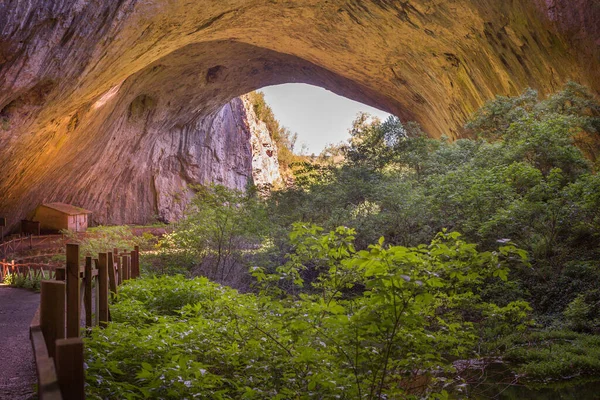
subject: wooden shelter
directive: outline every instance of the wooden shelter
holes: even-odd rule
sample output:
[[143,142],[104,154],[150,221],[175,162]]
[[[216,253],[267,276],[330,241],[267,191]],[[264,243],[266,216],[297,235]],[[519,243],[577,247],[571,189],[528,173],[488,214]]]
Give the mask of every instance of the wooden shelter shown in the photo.
[[46,232],[51,231],[70,230],[76,232],[85,232],[88,226],[88,216],[92,212],[85,209],[64,203],[57,202],[40,205],[36,210],[32,221],[40,221],[40,230]]

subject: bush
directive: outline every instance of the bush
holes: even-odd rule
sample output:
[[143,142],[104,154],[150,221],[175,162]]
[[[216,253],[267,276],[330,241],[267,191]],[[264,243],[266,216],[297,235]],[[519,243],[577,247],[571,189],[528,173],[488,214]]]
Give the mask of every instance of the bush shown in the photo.
[[[474,245],[463,242],[457,233],[441,233],[428,245],[412,248],[384,245],[383,240],[358,253],[353,246],[354,232],[344,227],[325,233],[319,227],[297,224],[291,236],[294,250],[288,263],[271,275],[259,267],[253,271],[263,290],[258,294],[243,294],[201,278],[187,280],[181,276],[138,279],[124,284],[111,311],[114,322],[105,329],[95,329],[86,346],[88,394],[91,398],[282,398],[375,398],[407,396],[406,384],[420,376],[431,384],[418,393],[426,395],[436,391],[437,375],[442,371],[453,371],[452,359],[472,356],[480,325],[503,324],[510,320],[511,326],[519,325],[526,314],[526,307],[515,303],[503,308],[480,302],[477,292],[484,279],[504,279],[509,265],[520,261],[523,253],[512,246],[503,246],[496,252],[477,252]],[[318,275],[305,276],[309,264]],[[281,291],[281,282],[286,282],[291,291]]]
[[148,237],[141,236],[136,236],[130,227],[126,226],[98,226],[100,227],[89,228],[84,236],[72,231],[64,230],[62,232],[69,241],[78,242],[80,246],[80,256],[90,255],[96,258],[98,253],[111,251],[115,248],[122,250],[131,250],[135,246],[147,247],[147,241]]
[[[587,157],[599,148],[582,147],[579,138],[586,135],[600,143],[600,105],[586,89],[570,82],[563,91],[543,100],[531,89],[516,97],[500,97],[488,103],[474,115],[467,128],[474,138],[452,141],[427,139],[413,123],[401,123],[396,117],[382,123],[361,114],[352,126],[350,143],[345,148],[347,162],[329,167],[325,173],[318,170],[296,188],[275,193],[269,202],[271,222],[286,231],[293,222],[300,220],[316,223],[330,230],[341,224],[358,230],[356,246],[362,250],[383,234],[392,245],[414,246],[427,240],[432,234],[445,228],[462,232],[466,239],[479,244],[483,250],[492,250],[500,242],[509,241],[528,251],[533,268],[511,269],[511,277],[519,282],[511,288],[510,300],[528,300],[540,320],[552,315],[560,317],[567,304],[582,292],[587,296],[600,271],[600,249],[598,242],[600,227],[600,177]],[[600,298],[589,303],[600,313]],[[286,243],[280,243],[281,249],[285,250]],[[486,295],[498,296],[490,291]]]
[[244,276],[247,269],[245,263],[245,254],[259,247],[269,229],[264,206],[254,191],[243,192],[232,190],[219,185],[213,185],[208,187],[196,187],[197,192],[188,209],[185,218],[177,224],[173,232],[164,236],[159,243],[160,255],[166,263],[179,267],[187,267],[192,275],[204,275],[221,282],[231,282]]
[[580,294],[572,301],[571,301],[563,312],[565,318],[570,329],[580,332],[590,332],[594,326],[600,326],[600,320],[597,314],[593,313],[593,309],[591,305],[587,303],[584,294]]
[[3,284],[11,286],[21,288],[30,289],[39,292],[41,287],[41,281],[44,279],[49,279],[52,275],[50,272],[47,277],[45,271],[40,275],[31,276],[28,274],[23,274],[18,272],[16,273],[8,273],[4,278]]
[[507,347],[505,353],[505,359],[514,363],[517,372],[524,375],[525,379],[532,381],[557,381],[577,377],[592,377],[600,375],[600,337],[596,336],[578,333],[567,330],[533,332],[523,335],[514,335],[506,338]]

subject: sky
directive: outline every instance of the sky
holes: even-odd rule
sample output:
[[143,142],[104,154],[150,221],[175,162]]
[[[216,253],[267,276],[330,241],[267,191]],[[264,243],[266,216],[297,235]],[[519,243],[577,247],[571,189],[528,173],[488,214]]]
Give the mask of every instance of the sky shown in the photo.
[[318,154],[329,144],[336,144],[346,140],[350,137],[348,132],[359,112],[366,112],[383,120],[387,118],[390,114],[355,101],[337,95],[322,88],[305,84],[294,83],[271,86],[260,89],[264,94],[266,102],[272,109],[276,118],[280,123],[291,131],[298,133],[298,137],[295,152],[299,152],[303,142],[308,148],[307,154]]

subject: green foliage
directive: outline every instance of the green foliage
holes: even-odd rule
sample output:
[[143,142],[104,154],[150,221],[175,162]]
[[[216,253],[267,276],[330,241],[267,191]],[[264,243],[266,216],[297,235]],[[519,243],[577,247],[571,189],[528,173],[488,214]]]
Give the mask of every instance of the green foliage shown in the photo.
[[67,230],[61,231],[70,242],[78,242],[80,246],[80,256],[90,255],[96,257],[98,253],[111,251],[115,248],[122,250],[131,250],[135,246],[146,246],[148,237],[141,237],[134,234],[131,227],[125,226],[101,226],[97,227],[89,228],[83,236],[75,232]]
[[411,122],[403,125],[397,117],[392,116],[382,123],[378,119],[372,120],[368,114],[361,113],[354,122],[350,131],[351,137],[348,146],[344,148],[348,160],[356,164],[381,169],[392,164],[404,167],[405,170],[413,170],[417,176],[421,173],[423,160],[430,149],[436,146],[437,142],[426,139],[424,133],[417,124]]
[[[347,162],[295,160],[289,164],[296,178],[295,186],[273,193],[264,203],[251,191],[245,194],[215,186],[200,189],[185,219],[161,243],[154,261],[165,273],[194,272],[228,284],[233,276],[243,276],[248,290],[246,270],[250,265],[255,292],[243,294],[201,278],[186,280],[180,276],[148,278],[125,284],[111,312],[115,322],[104,330],[96,330],[88,342],[88,381],[92,398],[116,398],[448,398],[455,360],[502,356],[531,381],[598,375],[598,336],[557,329],[563,327],[587,333],[598,330],[600,310],[600,212],[600,181],[593,163],[600,111],[597,101],[582,87],[570,82],[563,91],[542,101],[532,89],[515,98],[500,97],[484,106],[467,126],[473,139],[435,140],[427,138],[416,125],[392,118],[382,123],[360,115],[353,126],[351,142],[342,148]],[[256,98],[255,111],[275,133],[280,129],[263,99]],[[423,383],[421,392],[413,388],[416,382]],[[553,329],[534,332],[531,327]]]
[[596,326],[600,327],[600,318],[598,318],[598,314],[593,313],[593,307],[586,302],[586,296],[583,294],[579,294],[574,300],[570,302],[563,312],[568,325],[572,329],[576,331],[591,331],[592,328]]
[[509,336],[503,339],[505,347],[505,359],[515,364],[517,371],[530,381],[556,381],[574,377],[597,376],[600,372],[600,336],[588,335],[566,330],[555,330],[551,331],[541,331]]
[[[253,272],[263,290],[258,294],[243,294],[201,278],[187,280],[180,276],[140,279],[124,285],[111,311],[114,322],[105,330],[96,329],[87,343],[88,395],[92,398],[182,398],[194,396],[204,398],[396,398],[410,396],[405,386],[414,379],[425,378],[429,383],[419,395],[429,394],[443,383],[440,372],[453,370],[451,361],[456,357],[469,357],[484,327],[503,319],[514,328],[525,321],[527,305],[515,303],[502,307],[480,301],[478,293],[484,279],[504,280],[512,264],[524,262],[524,253],[512,245],[504,246],[493,252],[478,252],[473,244],[465,243],[457,233],[440,233],[430,244],[412,248],[384,245],[383,239],[363,251],[356,251],[353,244],[354,231],[342,227],[326,233],[318,226],[296,224],[291,236],[294,249],[287,263],[271,274],[258,267]],[[282,281],[299,288],[310,282],[311,291],[281,291]],[[310,267],[317,275],[305,276]]]
[[255,113],[258,119],[264,122],[271,137],[277,146],[279,166],[286,171],[294,162],[298,162],[301,157],[295,155],[294,151],[297,139],[297,133],[292,133],[286,128],[281,126],[269,106],[265,101],[263,92],[252,92],[248,94]]
[[476,112],[465,127],[478,136],[484,136],[500,140],[513,123],[532,111],[539,100],[537,91],[529,89],[519,96],[513,97],[497,96],[495,100],[488,102]]
[[50,279],[52,275],[51,271],[47,273],[43,271],[39,274],[26,274],[18,272],[12,273],[7,273],[4,277],[3,284],[11,286],[21,288],[30,289],[39,292],[41,287],[41,281],[44,279]]
[[238,275],[245,269],[243,255],[259,245],[267,232],[267,224],[265,210],[255,192],[249,191],[245,193],[228,189],[218,184],[207,187],[196,187],[197,192],[188,209],[185,218],[178,224],[173,232],[165,235],[159,244],[165,262],[175,262],[180,266],[185,266],[216,280],[227,281],[234,275]]
[[[394,117],[385,122],[371,121],[364,114],[358,117],[351,132],[352,137],[346,149],[348,163],[329,170],[324,180],[314,179],[292,190],[275,193],[270,204],[270,218],[276,225],[287,226],[298,220],[309,221],[331,229],[341,224],[357,229],[356,246],[363,249],[383,234],[391,244],[413,246],[425,242],[433,234],[445,228],[462,232],[467,239],[480,244],[484,250],[492,249],[498,241],[516,243],[531,254],[533,268],[521,268],[510,271],[517,282],[508,299],[508,293],[489,288],[485,294],[492,297],[502,296],[508,301],[524,299],[529,301],[538,315],[549,314],[560,316],[567,305],[580,293],[591,292],[590,282],[597,282],[600,273],[598,237],[600,230],[600,180],[589,161],[590,149],[583,154],[579,139],[584,135],[599,138],[600,105],[586,89],[570,82],[564,90],[544,100],[539,100],[536,91],[528,90],[516,98],[499,97],[477,112],[467,127],[475,138],[452,141],[427,139],[414,124],[403,124]],[[579,274],[574,284],[570,283],[573,273]]]

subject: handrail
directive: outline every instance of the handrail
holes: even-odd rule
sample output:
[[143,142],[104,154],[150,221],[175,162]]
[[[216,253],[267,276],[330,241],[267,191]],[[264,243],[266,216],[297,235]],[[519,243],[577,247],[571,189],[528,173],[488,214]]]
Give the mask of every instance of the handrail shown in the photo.
[[12,274],[17,273],[24,274],[26,273],[22,271],[27,268],[26,276],[31,277],[32,269],[34,272],[34,276],[38,276],[37,271],[41,271],[43,277],[44,270],[50,272],[55,270],[57,266],[53,264],[35,263],[29,263],[17,264],[13,259],[10,263],[3,259],[0,263],[0,281],[4,280],[8,274]]
[[41,239],[43,241],[54,238],[64,238],[64,234],[51,234],[49,235],[22,235],[16,238],[5,241],[2,241],[2,238],[0,238],[0,252],[4,257],[8,253],[7,249],[12,247],[13,252],[17,250],[16,244],[18,243],[19,249],[22,245],[24,241],[28,240],[30,248],[34,247],[33,246],[33,241]]
[[59,385],[53,358],[49,356],[45,340],[40,323],[40,310],[39,307],[30,325],[30,339],[32,346],[33,353],[36,365],[36,373],[38,381],[38,398],[41,400],[63,400]]
[[[109,293],[117,294],[118,286],[125,280],[139,277],[139,247],[135,246],[134,250],[120,254],[116,248],[113,252],[100,253],[97,258],[85,257],[85,267],[79,266],[79,244],[67,244],[67,258],[66,267],[55,268],[55,280],[42,280],[40,306],[30,326],[30,338],[35,358],[38,380],[38,399],[43,400],[80,400],[85,398],[84,388],[85,380],[83,362],[83,342],[80,337],[81,327],[81,310],[85,312],[85,327],[104,326],[111,320],[108,305]],[[97,302],[92,302],[92,292],[95,288]],[[82,285],[84,293],[81,297]],[[97,315],[94,321],[92,315]]]

